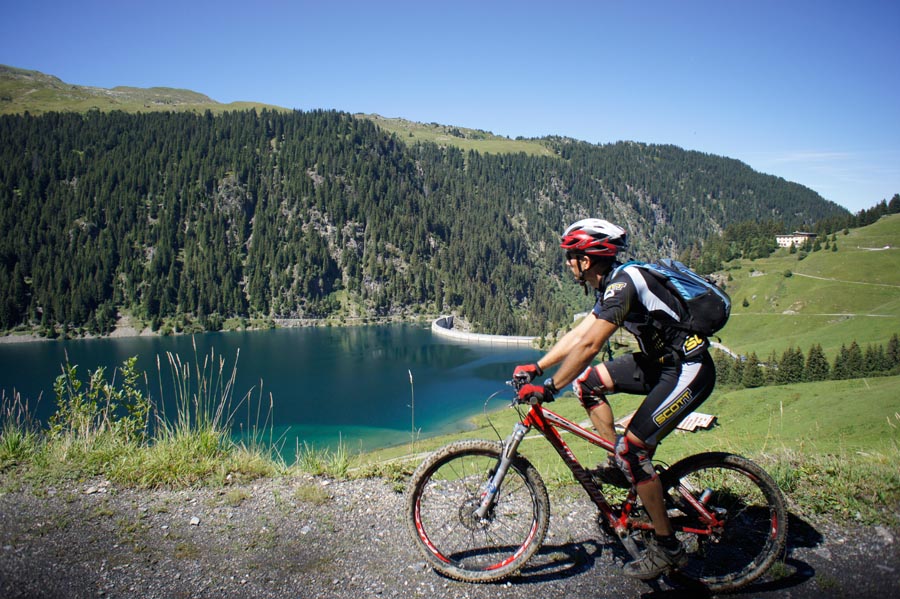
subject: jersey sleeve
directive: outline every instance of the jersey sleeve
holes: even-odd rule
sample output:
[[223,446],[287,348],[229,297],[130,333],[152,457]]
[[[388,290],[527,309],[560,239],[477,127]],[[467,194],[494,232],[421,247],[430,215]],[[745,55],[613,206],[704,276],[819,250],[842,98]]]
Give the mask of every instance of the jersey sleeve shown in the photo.
[[620,273],[609,281],[602,294],[598,299],[593,309],[593,314],[598,318],[609,322],[617,326],[622,326],[637,300],[637,291],[634,284],[628,276]]

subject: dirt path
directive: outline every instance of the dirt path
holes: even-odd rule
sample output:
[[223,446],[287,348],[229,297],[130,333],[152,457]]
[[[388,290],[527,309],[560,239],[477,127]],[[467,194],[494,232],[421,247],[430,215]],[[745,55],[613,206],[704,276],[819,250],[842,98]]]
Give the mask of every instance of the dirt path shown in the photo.
[[[472,585],[447,580],[428,569],[407,537],[403,516],[402,487],[377,479],[336,482],[319,478],[274,479],[216,489],[147,492],[116,488],[101,480],[85,481],[65,487],[41,488],[22,484],[0,476],[0,597],[299,598],[427,597],[431,599],[490,598],[510,599],[618,597],[672,598],[686,595],[662,581],[647,585],[621,575],[622,553],[615,542],[601,534],[594,523],[595,510],[582,498],[565,500],[552,494],[553,510],[549,537],[534,562],[518,577],[502,584]],[[753,585],[744,597],[900,597],[900,531],[859,526],[843,529],[825,522],[813,524],[792,516],[788,555],[778,578]]]

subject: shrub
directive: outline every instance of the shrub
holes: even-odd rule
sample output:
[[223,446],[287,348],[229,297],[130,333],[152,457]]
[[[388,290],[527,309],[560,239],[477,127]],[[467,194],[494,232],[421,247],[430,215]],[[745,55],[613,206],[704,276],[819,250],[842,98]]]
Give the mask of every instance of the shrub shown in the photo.
[[115,376],[111,383],[105,380],[105,368],[101,367],[89,373],[87,382],[80,380],[77,375],[77,366],[70,364],[67,359],[63,367],[63,373],[54,381],[54,392],[58,408],[50,419],[50,436],[57,438],[68,436],[84,439],[107,433],[125,442],[140,442],[146,439],[151,403],[148,397],[136,387],[141,375],[136,370],[137,357],[125,359],[122,366],[115,370],[121,375],[121,387],[115,387]]

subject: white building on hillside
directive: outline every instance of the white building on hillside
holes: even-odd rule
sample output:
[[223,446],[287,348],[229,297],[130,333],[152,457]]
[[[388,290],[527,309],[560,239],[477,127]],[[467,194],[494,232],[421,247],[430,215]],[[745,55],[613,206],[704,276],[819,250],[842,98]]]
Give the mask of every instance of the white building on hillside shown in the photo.
[[807,240],[811,241],[816,238],[816,233],[802,232],[798,231],[790,234],[780,235],[776,235],[776,241],[779,247],[789,248],[792,245],[796,247],[799,247],[804,244]]

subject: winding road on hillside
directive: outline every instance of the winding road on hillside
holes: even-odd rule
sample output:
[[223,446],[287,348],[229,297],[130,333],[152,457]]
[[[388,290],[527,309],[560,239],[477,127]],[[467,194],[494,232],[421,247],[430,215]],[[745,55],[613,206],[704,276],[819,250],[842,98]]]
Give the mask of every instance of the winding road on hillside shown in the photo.
[[817,276],[794,272],[791,275],[826,281],[844,283],[848,284],[863,285],[877,286],[893,288],[900,288],[900,285],[882,283],[878,283],[855,281],[851,281]]

